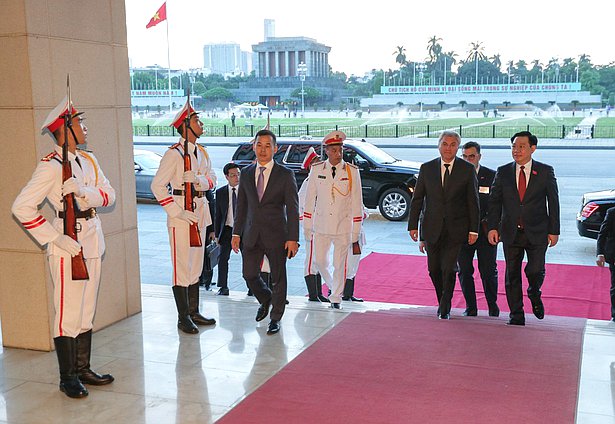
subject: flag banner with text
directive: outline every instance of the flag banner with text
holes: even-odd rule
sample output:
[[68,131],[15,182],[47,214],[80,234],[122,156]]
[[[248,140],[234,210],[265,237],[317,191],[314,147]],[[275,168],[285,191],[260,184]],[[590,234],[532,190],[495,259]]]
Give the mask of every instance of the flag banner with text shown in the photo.
[[154,26],[163,21],[167,19],[166,10],[166,3],[165,1],[162,5],[150,20],[148,24],[146,25],[146,29],[147,29]]
[[532,84],[495,84],[473,85],[444,85],[422,86],[381,86],[381,94],[413,94],[418,93],[422,94],[473,93],[504,93],[527,92],[550,92],[577,91],[581,91],[581,83],[536,83]]

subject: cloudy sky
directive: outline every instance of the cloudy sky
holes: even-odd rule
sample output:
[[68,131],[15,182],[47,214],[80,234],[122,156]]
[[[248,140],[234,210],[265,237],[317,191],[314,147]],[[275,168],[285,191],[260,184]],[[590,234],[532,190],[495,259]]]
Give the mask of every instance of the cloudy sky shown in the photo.
[[[428,39],[436,34],[445,51],[455,51],[461,59],[466,59],[471,42],[482,42],[488,57],[499,52],[504,63],[511,59],[540,60],[546,63],[552,57],[563,58],[589,54],[594,64],[606,64],[615,61],[615,34],[609,22],[615,11],[615,2],[591,0],[583,2],[567,0],[548,2],[524,0],[504,1],[446,0],[419,2],[404,0],[361,2],[313,0],[308,1],[254,0],[213,1],[209,0],[167,0],[167,9],[171,68],[198,68],[203,66],[203,44],[229,42],[240,43],[242,50],[251,51],[251,45],[264,40],[264,19],[275,19],[277,37],[305,36],[331,47],[329,62],[333,70],[361,76],[373,68],[396,68],[394,52],[397,46],[405,46],[408,60],[423,61],[427,55],[426,47]],[[150,29],[144,28],[164,0],[126,0],[129,57],[134,67],[156,64],[167,67],[167,28],[164,22]]]

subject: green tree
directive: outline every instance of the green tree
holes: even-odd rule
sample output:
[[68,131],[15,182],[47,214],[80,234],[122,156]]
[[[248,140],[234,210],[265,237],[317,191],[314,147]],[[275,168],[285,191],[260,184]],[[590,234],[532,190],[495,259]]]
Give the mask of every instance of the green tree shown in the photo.
[[429,62],[435,63],[439,57],[442,51],[442,47],[439,43],[442,39],[434,35],[428,40],[427,49],[429,58]]
[[229,101],[233,100],[233,94],[228,90],[224,88],[220,87],[216,87],[208,90],[204,92],[202,96],[204,100],[215,101]]
[[[304,87],[304,98],[306,105],[311,105],[318,102],[322,96],[319,90],[311,87]],[[291,96],[293,98],[301,99],[301,90],[302,89],[298,88],[292,91]]]

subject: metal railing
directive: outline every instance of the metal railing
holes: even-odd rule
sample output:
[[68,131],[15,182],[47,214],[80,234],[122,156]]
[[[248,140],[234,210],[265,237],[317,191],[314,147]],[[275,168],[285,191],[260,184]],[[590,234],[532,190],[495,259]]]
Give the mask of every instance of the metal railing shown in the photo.
[[[452,127],[443,125],[419,125],[401,124],[379,125],[346,126],[341,125],[272,125],[271,130],[279,137],[298,137],[306,135],[317,137],[322,137],[334,130],[343,130],[349,138],[395,138],[404,137],[427,138],[437,138],[442,131],[454,129],[464,138],[508,138],[515,133],[521,131],[530,131],[540,138],[566,139],[615,138],[615,126],[553,125],[549,126],[535,125],[461,125]],[[254,137],[255,133],[262,128],[252,125],[239,126],[219,125],[204,125],[205,134],[210,137],[236,137],[245,138]],[[145,125],[147,126],[133,126],[133,136],[178,136],[175,127]]]

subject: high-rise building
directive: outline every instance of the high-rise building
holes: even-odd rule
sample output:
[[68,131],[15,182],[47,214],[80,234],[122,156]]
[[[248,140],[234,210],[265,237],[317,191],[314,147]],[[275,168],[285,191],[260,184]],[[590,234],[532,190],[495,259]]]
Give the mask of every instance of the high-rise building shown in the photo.
[[251,69],[251,65],[248,60],[249,54],[242,52],[239,44],[233,43],[222,43],[218,44],[209,44],[205,45],[203,50],[204,54],[204,67],[210,70],[213,74],[229,75],[248,74]]
[[275,36],[275,20],[271,19],[265,19],[264,22],[264,40],[266,41],[270,38],[276,37]]

